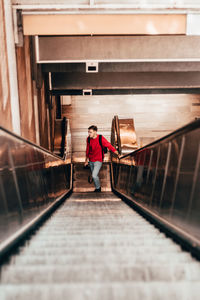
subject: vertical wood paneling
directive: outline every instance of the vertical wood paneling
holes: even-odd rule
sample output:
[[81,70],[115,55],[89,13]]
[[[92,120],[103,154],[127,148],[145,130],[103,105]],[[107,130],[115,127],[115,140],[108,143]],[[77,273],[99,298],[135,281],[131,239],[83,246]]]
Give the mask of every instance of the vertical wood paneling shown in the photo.
[[5,23],[4,9],[3,5],[3,1],[0,1],[0,125],[4,127],[9,130],[12,130],[12,118],[11,114],[10,97],[9,75],[8,66],[7,48],[6,44]]
[[[30,37],[24,35],[24,42],[23,47],[16,47],[17,72],[18,82],[20,109],[21,135],[25,138],[36,143],[35,114],[35,110],[38,114],[37,118],[39,125],[39,131],[36,135],[40,135],[40,145],[50,150],[50,144],[49,140],[52,138],[48,135],[50,123],[47,117],[48,109],[45,92],[45,86],[44,81],[41,89],[33,90],[33,85],[34,83],[31,76],[31,50]],[[9,74],[8,67],[8,63],[5,28],[5,21],[3,1],[0,1],[0,125],[13,132],[12,123],[9,78],[13,74]],[[35,105],[38,105],[38,113],[34,106],[34,101],[36,101]],[[51,117],[55,114],[54,110],[50,113]]]
[[24,43],[23,47],[17,47],[16,50],[17,62],[18,80],[18,84],[20,104],[20,112],[21,128],[21,132],[22,136],[36,143],[35,122],[34,109],[34,105],[33,101],[34,101],[32,81],[31,75],[31,71],[30,48],[30,42],[29,37],[24,37]]
[[38,89],[38,102],[39,120],[40,139],[40,145],[45,148],[48,149],[50,149],[48,133],[48,128],[49,124],[47,118],[47,106],[45,96],[46,98],[45,91],[45,86],[44,81],[41,89]]

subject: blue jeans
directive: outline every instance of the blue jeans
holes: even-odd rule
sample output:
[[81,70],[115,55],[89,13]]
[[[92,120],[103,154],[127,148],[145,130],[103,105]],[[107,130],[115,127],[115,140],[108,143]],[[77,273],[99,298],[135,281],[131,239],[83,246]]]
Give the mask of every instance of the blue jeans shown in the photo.
[[99,172],[102,165],[102,162],[98,161],[93,162],[89,161],[89,165],[92,173],[92,177],[95,185],[95,188],[98,189],[100,188],[100,181],[98,175]]

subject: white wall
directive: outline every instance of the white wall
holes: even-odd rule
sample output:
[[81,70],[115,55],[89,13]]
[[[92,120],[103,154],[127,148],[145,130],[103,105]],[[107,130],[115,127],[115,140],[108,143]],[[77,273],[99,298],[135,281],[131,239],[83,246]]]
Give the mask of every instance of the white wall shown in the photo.
[[169,95],[136,95],[90,96],[72,96],[72,106],[63,106],[63,115],[70,119],[72,135],[72,139],[73,155],[74,159],[84,157],[85,145],[85,141],[88,134],[88,127],[91,125],[96,125],[99,129],[98,133],[104,135],[110,142],[111,126],[112,118],[117,115],[121,118],[134,118],[135,128],[139,147],[142,146],[159,138],[169,133],[200,116],[200,95],[187,95],[183,94]]

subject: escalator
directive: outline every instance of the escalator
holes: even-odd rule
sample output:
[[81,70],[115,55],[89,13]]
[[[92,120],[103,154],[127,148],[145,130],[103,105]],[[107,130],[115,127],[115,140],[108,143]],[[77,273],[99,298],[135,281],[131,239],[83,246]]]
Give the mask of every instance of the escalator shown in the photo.
[[43,225],[35,231],[31,238],[20,247],[19,252],[10,258],[9,264],[3,266],[1,273],[1,299],[5,295],[10,299],[116,299],[198,299],[200,290],[199,282],[200,276],[200,263],[193,258],[189,253],[182,251],[181,247],[168,238],[156,228],[112,193],[107,192],[95,196],[90,193],[73,193],[65,203],[61,205]]
[[[30,166],[38,166],[31,155],[33,165],[27,162],[28,169],[25,183],[21,183],[24,174],[15,163],[18,159],[11,159],[7,162],[13,162],[13,168],[2,168],[1,174],[12,176],[16,193],[21,201],[21,206],[15,205],[16,211],[11,211],[7,189],[1,189],[1,196],[4,195],[1,213],[2,217],[1,226],[4,230],[1,236],[1,248],[0,299],[135,299],[195,299],[199,299],[200,289],[200,268],[199,255],[200,251],[199,222],[199,194],[200,132],[200,122],[196,121],[157,141],[144,147],[124,155],[120,160],[111,155],[111,176],[112,192],[95,193],[91,192],[72,192],[72,172],[71,163],[65,161],[30,144],[37,154],[34,158],[39,157],[37,153],[43,153],[43,165],[40,160],[40,168],[34,171]],[[43,193],[43,197],[33,199],[31,193],[22,195],[22,190],[32,184],[39,175],[38,186]],[[15,140],[13,157],[19,147],[23,151],[27,146],[26,141],[19,141],[18,137],[10,136],[2,130],[4,138]],[[120,144],[120,133],[116,132],[118,119],[114,118],[112,134]]]

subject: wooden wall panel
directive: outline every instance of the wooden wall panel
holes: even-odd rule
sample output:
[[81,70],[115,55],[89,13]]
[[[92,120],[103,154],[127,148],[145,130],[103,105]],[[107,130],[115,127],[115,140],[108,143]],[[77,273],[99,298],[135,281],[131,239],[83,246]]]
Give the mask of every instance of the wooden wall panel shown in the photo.
[[62,112],[64,117],[65,116],[70,119],[72,134],[73,158],[75,160],[84,160],[85,142],[88,132],[87,128],[91,125],[97,125],[99,134],[103,134],[110,142],[111,124],[112,118],[117,115],[121,118],[134,118],[135,127],[137,136],[138,145],[142,146],[155,140],[165,135],[200,116],[200,95],[186,94],[163,94],[159,95],[142,95],[86,96],[72,96],[72,106],[63,106]]
[[36,142],[35,126],[34,105],[33,103],[34,99],[33,94],[33,90],[31,74],[31,70],[30,49],[30,37],[24,37],[24,43],[23,47],[17,47],[16,50],[17,61],[18,83],[19,94],[20,106],[20,111],[21,131],[21,135],[25,138],[29,139],[33,142]]
[[[36,101],[35,106],[38,105],[39,121],[39,132],[36,133],[40,135],[41,142],[40,145],[50,150],[50,128],[48,105],[46,100],[44,80],[42,89],[35,89],[35,96],[33,86],[34,82],[31,76],[31,50],[30,37],[25,35],[23,47],[16,47],[17,72],[18,82],[20,109],[21,135],[25,138],[35,143],[36,143],[35,114],[34,105],[34,101]],[[4,2],[0,1],[0,126],[4,127],[9,130],[13,131],[12,122],[10,96],[9,75],[12,76],[8,70],[8,63],[5,28],[5,21],[3,3]],[[55,114],[54,109],[51,114],[51,115]]]
[[47,117],[48,110],[47,109],[46,97],[45,90],[45,86],[44,81],[41,89],[38,89],[38,103],[39,121],[40,140],[40,145],[45,148],[49,150],[50,150],[49,135],[49,123]]
[[12,118],[11,114],[10,97],[9,75],[8,66],[7,48],[6,43],[5,23],[4,22],[5,18],[4,14],[3,1],[0,1],[0,54],[0,125],[5,128],[12,131]]

